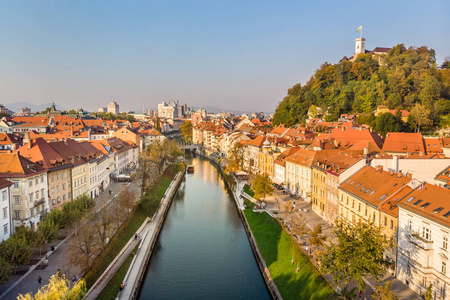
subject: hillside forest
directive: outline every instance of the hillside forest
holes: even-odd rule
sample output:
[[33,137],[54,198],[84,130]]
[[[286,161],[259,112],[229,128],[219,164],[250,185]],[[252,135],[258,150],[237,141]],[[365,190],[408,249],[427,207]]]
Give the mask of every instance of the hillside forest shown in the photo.
[[397,131],[410,131],[432,130],[450,125],[450,62],[448,57],[441,66],[436,65],[435,51],[424,46],[418,48],[412,47],[407,48],[402,44],[398,44],[385,55],[360,54],[353,62],[345,58],[335,64],[323,63],[305,85],[297,84],[288,90],[287,95],[278,105],[274,117],[274,124],[284,124],[288,126],[303,124],[310,108],[320,108],[324,113],[323,117],[325,121],[336,121],[341,114],[359,114],[357,121],[365,124],[376,125],[376,119],[373,114],[378,105],[384,105],[396,110],[404,109],[410,112],[407,124],[401,122],[399,114],[387,116],[378,123],[392,122]]

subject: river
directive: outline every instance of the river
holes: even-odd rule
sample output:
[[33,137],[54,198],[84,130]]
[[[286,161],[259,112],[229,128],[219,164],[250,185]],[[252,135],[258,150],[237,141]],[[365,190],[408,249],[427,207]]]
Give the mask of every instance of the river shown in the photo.
[[195,165],[195,174],[186,174],[185,181],[180,185],[164,224],[150,261],[138,299],[271,299],[263,278],[259,270],[246,234],[232,198],[227,192],[219,172],[209,161],[199,158],[192,158],[186,163]]

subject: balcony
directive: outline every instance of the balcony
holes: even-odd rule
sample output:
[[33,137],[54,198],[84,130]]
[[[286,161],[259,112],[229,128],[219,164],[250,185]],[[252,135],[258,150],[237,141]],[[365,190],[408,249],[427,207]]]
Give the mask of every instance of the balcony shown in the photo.
[[43,198],[42,198],[39,200],[34,201],[34,206],[38,206],[45,203],[45,199]]
[[411,237],[410,242],[424,250],[433,250],[433,241],[429,241],[424,239],[421,237],[416,233],[415,233],[411,235]]

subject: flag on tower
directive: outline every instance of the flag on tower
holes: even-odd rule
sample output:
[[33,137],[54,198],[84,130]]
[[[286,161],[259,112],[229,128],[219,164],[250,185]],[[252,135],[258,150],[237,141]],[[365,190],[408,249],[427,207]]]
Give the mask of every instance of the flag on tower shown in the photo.
[[356,31],[357,32],[362,30],[362,24],[361,27],[360,25]]

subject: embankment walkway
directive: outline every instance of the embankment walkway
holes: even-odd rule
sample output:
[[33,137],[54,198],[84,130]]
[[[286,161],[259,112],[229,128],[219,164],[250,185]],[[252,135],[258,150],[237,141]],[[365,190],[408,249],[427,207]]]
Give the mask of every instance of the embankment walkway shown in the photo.
[[172,200],[186,172],[179,172],[169,186],[165,193],[158,209],[152,219],[147,218],[137,232],[138,236],[137,240],[133,237],[116,257],[97,281],[87,293],[86,299],[96,299],[101,292],[135,247],[140,243],[136,254],[131,263],[127,273],[123,281],[125,285],[124,289],[119,293],[116,299],[132,299],[136,297],[149,260],[163,224]]

